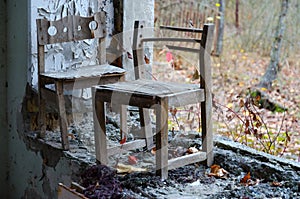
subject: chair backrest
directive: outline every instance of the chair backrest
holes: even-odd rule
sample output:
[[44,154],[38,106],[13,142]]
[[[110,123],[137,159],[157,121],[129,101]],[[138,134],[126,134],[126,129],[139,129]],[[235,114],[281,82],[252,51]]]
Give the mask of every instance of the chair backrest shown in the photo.
[[45,72],[44,59],[44,46],[48,44],[53,44],[67,42],[78,41],[88,39],[99,39],[98,52],[98,57],[100,64],[104,64],[106,61],[105,44],[104,40],[106,36],[106,19],[105,12],[96,12],[93,16],[89,17],[84,17],[73,15],[67,16],[59,20],[53,21],[49,21],[45,19],[36,19],[37,29],[38,57],[39,73]]
[[[204,88],[210,84],[210,75],[211,71],[210,64],[210,57],[212,44],[213,40],[214,24],[204,24],[203,29],[197,28],[188,28],[168,26],[160,26],[161,29],[167,29],[173,31],[186,32],[188,33],[201,34],[200,40],[196,38],[164,37],[144,37],[147,33],[147,29],[144,21],[135,21],[134,27],[133,44],[133,49],[134,67],[135,75],[136,79],[144,78],[145,74],[145,67],[147,61],[145,61],[144,44],[146,42],[162,42],[166,43],[168,42],[172,42],[172,45],[165,44],[169,50],[176,50],[189,52],[193,53],[197,53],[199,56],[200,87]],[[188,43],[186,44],[194,43],[198,44],[198,47],[188,47],[192,45],[187,45],[187,47],[182,47],[182,43]]]
[[[175,26],[184,27],[188,27],[201,28],[204,24],[211,23],[215,24],[214,39],[212,47],[215,51],[217,43],[217,36],[218,32],[219,20],[222,14],[219,10],[215,5],[208,1],[180,0],[180,3],[173,0],[167,0],[163,1],[158,1],[155,8],[156,16],[160,16],[155,19],[155,25],[159,27],[161,25]],[[200,39],[201,35],[195,33],[194,37]],[[182,35],[182,33],[178,32],[177,35]]]

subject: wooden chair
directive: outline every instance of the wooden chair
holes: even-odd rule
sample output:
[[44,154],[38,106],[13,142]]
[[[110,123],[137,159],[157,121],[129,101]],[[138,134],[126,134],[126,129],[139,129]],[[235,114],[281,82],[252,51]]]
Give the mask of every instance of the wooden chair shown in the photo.
[[[64,90],[69,90],[87,88],[96,85],[117,82],[123,79],[125,72],[123,69],[110,65],[106,63],[106,47],[105,43],[106,31],[106,27],[105,22],[106,18],[104,12],[97,12],[92,17],[68,16],[56,21],[48,21],[45,19],[36,19],[37,27],[38,59],[38,75],[39,97],[39,120],[42,138],[45,134],[46,128],[46,119],[45,115],[46,111],[46,105],[48,104],[49,100],[56,101],[58,105],[62,147],[65,151],[69,149],[66,112],[64,96]],[[57,71],[47,72],[45,69],[45,45],[67,42],[74,42],[88,39],[97,39],[98,43],[98,52],[97,56],[99,65],[86,66],[82,66],[75,69],[71,69],[63,71]],[[54,89],[48,86],[53,85]]]
[[[203,29],[193,28],[185,28],[166,26],[161,26],[161,28],[178,31],[191,32],[201,34],[201,39],[185,38],[147,38],[143,36],[146,34],[145,22],[140,21],[136,21],[134,26],[133,47],[134,66],[135,70],[136,80],[98,86],[94,87],[92,92],[94,96],[95,110],[94,122],[98,120],[95,124],[96,158],[102,164],[107,164],[109,155],[114,154],[111,150],[107,149],[106,138],[105,115],[104,102],[110,102],[117,105],[123,105],[138,106],[140,110],[155,109],[156,117],[156,173],[164,179],[168,177],[168,169],[172,169],[193,163],[206,160],[207,165],[211,165],[213,161],[213,146],[212,123],[211,119],[212,111],[211,76],[210,55],[213,38],[214,24],[205,24]],[[143,78],[145,62],[143,44],[146,42],[156,42],[159,41],[169,41],[176,42],[201,43],[197,49],[193,48],[170,45],[166,46],[171,49],[196,53],[199,55],[200,76],[200,84],[185,84],[170,82],[162,82]],[[169,160],[168,159],[168,107],[201,103],[202,151],[197,153],[192,154]],[[128,146],[131,146],[129,141]]]

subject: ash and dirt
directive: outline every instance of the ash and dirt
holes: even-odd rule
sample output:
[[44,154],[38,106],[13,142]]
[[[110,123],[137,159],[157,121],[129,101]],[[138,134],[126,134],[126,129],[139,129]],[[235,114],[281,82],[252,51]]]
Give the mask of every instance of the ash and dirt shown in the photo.
[[[189,165],[169,171],[169,178],[165,180],[161,180],[155,173],[155,156],[149,151],[141,149],[122,154],[115,155],[110,157],[110,167],[99,165],[95,165],[88,169],[82,174],[81,183],[86,189],[85,194],[90,198],[202,198],[241,198],[245,199],[260,198],[280,198],[284,199],[293,198],[300,198],[300,164],[261,153],[247,147],[240,147],[231,141],[225,140],[229,145],[224,145],[223,138],[218,138],[215,144],[214,152],[215,156],[214,163],[229,172],[224,178],[215,177],[208,175],[211,169],[200,163]],[[78,123],[74,122],[70,129],[73,138],[70,140],[71,148],[70,152],[79,157],[94,163],[95,163],[93,126],[91,115],[85,113],[85,117],[80,118]],[[169,139],[170,157],[181,155],[191,146],[198,148],[201,147],[201,140],[197,132],[182,133],[178,132],[170,132]],[[117,114],[110,114],[107,119],[107,127],[108,135],[111,144],[120,142],[119,131],[119,120]],[[135,167],[148,169],[146,172],[137,172],[122,174],[118,174],[113,167],[118,163],[128,164],[128,156],[133,156],[137,158],[137,164],[133,165]],[[129,131],[128,140],[134,139],[139,125],[138,113],[134,108],[129,113]],[[52,132],[48,134],[47,139],[59,143],[59,133]],[[242,184],[241,180],[249,171],[251,175],[251,181],[256,183]]]

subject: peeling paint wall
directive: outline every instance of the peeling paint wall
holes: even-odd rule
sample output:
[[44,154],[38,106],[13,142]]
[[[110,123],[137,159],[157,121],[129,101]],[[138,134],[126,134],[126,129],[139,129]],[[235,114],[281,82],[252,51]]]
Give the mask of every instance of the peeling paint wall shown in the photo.
[[[32,62],[29,68],[30,73],[28,81],[35,87],[37,87],[37,54],[36,31],[36,25],[35,20],[38,18],[45,18],[49,20],[57,20],[69,15],[74,15],[89,16],[98,11],[105,11],[107,14],[107,24],[108,36],[112,34],[114,20],[113,19],[113,4],[111,0],[55,0],[51,1],[47,0],[32,0],[31,5],[31,58]],[[46,55],[46,71],[52,71],[63,70],[72,67],[79,67],[85,64],[97,64],[96,56],[97,51],[95,51],[97,43],[94,41],[84,41],[84,42],[50,45],[46,47],[47,54]]]

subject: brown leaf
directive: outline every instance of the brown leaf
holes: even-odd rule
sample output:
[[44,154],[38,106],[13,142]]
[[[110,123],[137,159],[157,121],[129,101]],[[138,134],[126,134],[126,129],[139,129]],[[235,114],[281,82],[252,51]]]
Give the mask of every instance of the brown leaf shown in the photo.
[[246,119],[245,126],[247,129],[249,126],[249,121],[250,120]]
[[251,176],[249,171],[240,181],[240,183],[247,183],[249,179],[250,181],[251,177]]
[[75,135],[72,133],[68,133],[68,136],[71,137],[72,140],[75,140]]
[[145,55],[144,54],[144,59],[146,64],[149,64],[150,62],[149,58]]
[[154,156],[156,153],[156,147],[154,147],[151,149],[151,152]]
[[215,164],[211,166],[211,173],[212,173],[216,174],[217,172],[221,167],[218,165]]
[[248,135],[251,134],[249,128],[246,128],[244,133]]
[[181,70],[182,68],[182,63],[181,59],[177,59],[173,62],[173,66],[174,70]]
[[271,186],[273,186],[277,187],[282,186],[282,183],[280,182],[273,181],[271,184]]
[[257,95],[255,99],[258,101],[262,98],[261,97],[260,95]]
[[176,116],[177,110],[176,108],[172,108],[171,106],[170,111],[171,114],[174,118]]
[[258,121],[256,114],[253,114],[253,121]]
[[262,126],[262,124],[258,119],[255,126],[258,128],[261,126]]
[[120,144],[124,144],[126,141],[126,137],[122,138],[122,140],[120,142]]
[[199,152],[199,150],[195,147],[190,147],[187,151],[188,154],[191,154]]
[[239,103],[239,105],[241,108],[244,107],[245,104],[243,99],[241,99]]
[[221,178],[226,178],[226,177],[228,173],[225,169],[221,168],[220,166],[215,164],[216,165],[212,165],[211,168],[211,172],[207,175]]

